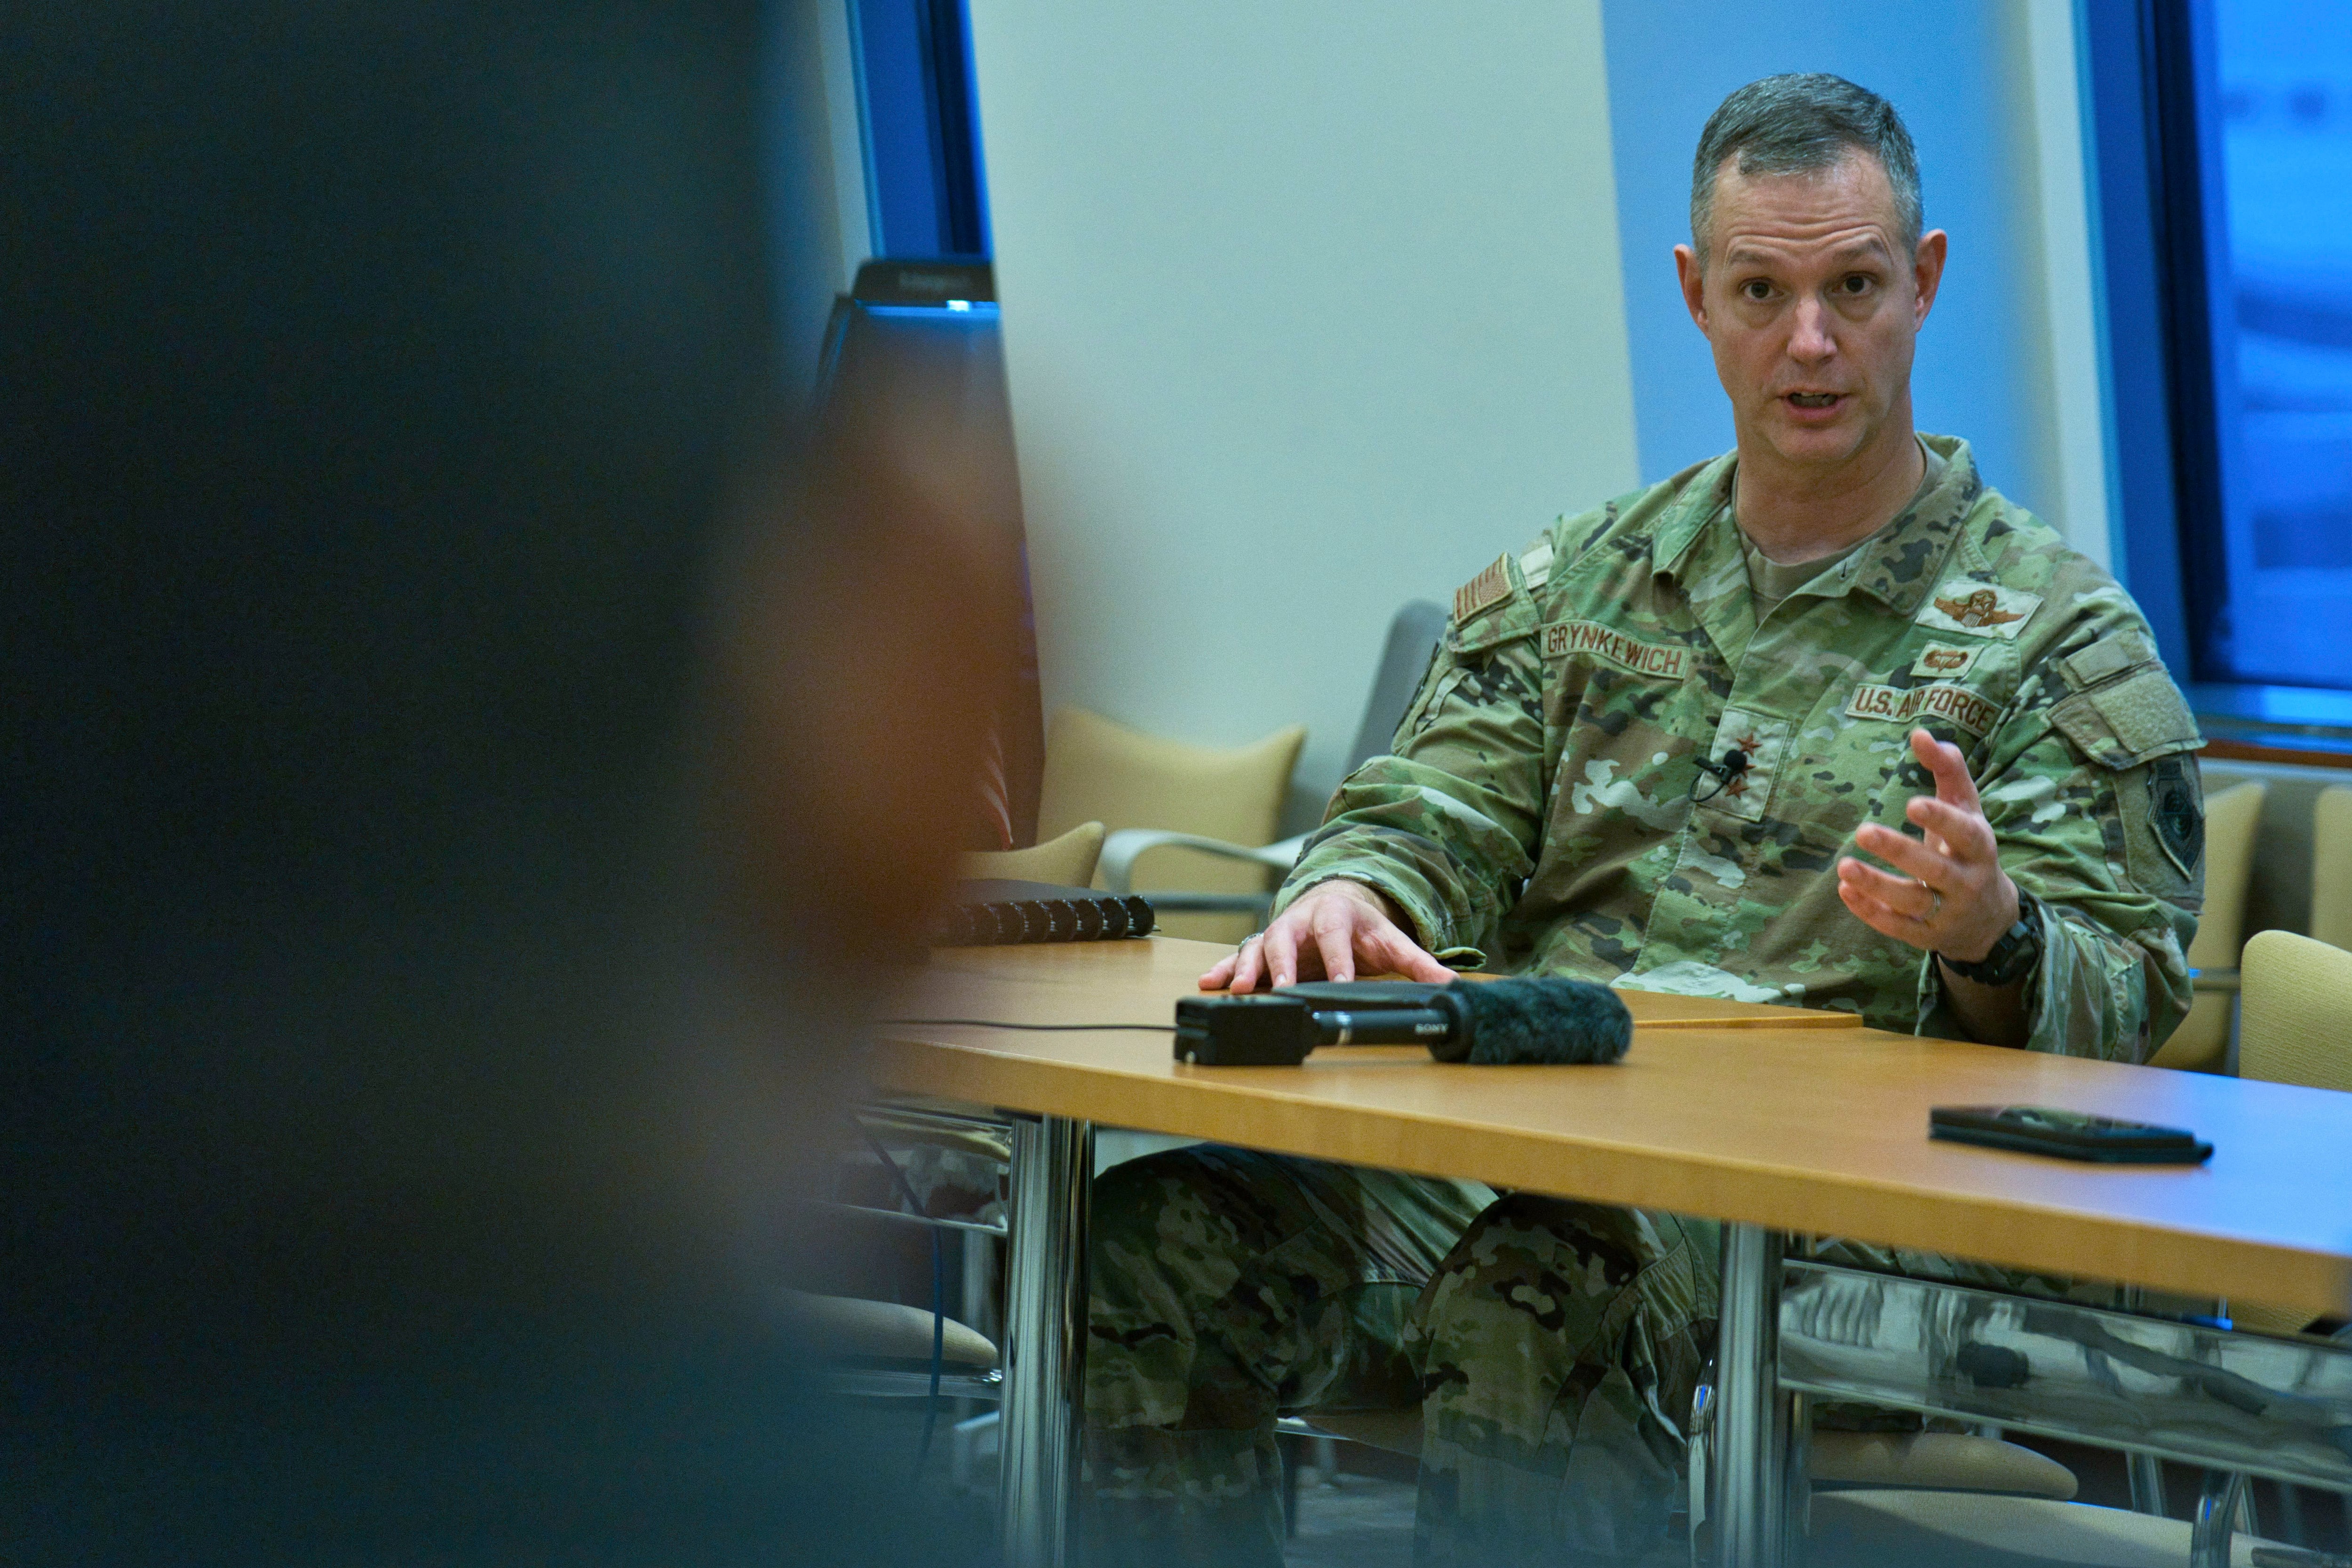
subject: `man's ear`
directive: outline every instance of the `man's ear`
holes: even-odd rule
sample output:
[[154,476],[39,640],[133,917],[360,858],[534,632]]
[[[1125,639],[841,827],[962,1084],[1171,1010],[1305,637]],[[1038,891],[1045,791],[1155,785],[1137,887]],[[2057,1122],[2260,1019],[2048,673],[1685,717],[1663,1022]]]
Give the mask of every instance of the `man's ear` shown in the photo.
[[1915,328],[1924,324],[1937,292],[1947,259],[1948,237],[1947,232],[1939,229],[1928,232],[1920,238],[1915,260]]
[[1704,292],[1704,274],[1694,248],[1687,245],[1678,245],[1673,249],[1678,279],[1686,308],[1692,319],[1704,333],[1707,328]]

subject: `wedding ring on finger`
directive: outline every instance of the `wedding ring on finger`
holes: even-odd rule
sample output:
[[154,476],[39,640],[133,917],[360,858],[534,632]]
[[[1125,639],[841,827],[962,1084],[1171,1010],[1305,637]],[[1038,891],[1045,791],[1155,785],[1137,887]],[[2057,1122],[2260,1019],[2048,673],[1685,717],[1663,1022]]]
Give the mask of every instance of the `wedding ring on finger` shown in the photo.
[[1914,878],[1916,885],[1928,893],[1931,900],[1930,910],[1922,918],[1923,923],[1931,923],[1939,918],[1944,904],[1940,891],[1927,884],[1921,879]]

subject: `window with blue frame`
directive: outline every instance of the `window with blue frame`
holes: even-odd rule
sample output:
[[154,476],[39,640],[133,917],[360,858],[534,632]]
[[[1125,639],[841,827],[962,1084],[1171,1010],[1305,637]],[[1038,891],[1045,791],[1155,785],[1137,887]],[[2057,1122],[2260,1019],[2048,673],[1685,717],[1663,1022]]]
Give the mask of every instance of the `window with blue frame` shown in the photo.
[[992,247],[966,0],[835,0],[849,5],[864,120],[870,213],[876,255],[895,259],[940,258],[987,258]]
[[2316,0],[2089,0],[2085,11],[2098,137],[2126,573],[2179,668],[2207,685],[2352,689],[2352,5]]
[[2352,6],[2293,0],[2218,0],[2210,38],[2214,101],[2200,106],[2219,121],[2220,167],[2206,184],[2223,211],[2210,276],[2228,291],[2217,350],[2223,401],[2220,404],[2221,572],[2211,584],[2189,584],[2204,631],[2202,658],[2221,679],[2352,688]]
[[966,0],[826,0],[845,7],[856,62],[872,251],[835,305],[822,353],[817,393],[823,402],[916,415],[921,427],[906,433],[950,454],[945,470],[959,475],[958,500],[977,538],[1003,552],[1002,564],[1022,585],[1023,605],[1011,652],[1016,679],[995,720],[989,788],[976,789],[971,803],[983,820],[940,826],[962,848],[1001,848],[1034,843],[1044,754],[1034,616],[1029,607],[1025,545],[994,289],[985,174]]

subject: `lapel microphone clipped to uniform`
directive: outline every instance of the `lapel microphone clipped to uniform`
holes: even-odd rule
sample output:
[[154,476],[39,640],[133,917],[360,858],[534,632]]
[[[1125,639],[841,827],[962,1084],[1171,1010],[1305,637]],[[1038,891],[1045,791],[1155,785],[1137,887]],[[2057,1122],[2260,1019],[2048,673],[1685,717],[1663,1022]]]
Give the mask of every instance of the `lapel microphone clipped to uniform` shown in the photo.
[[1704,796],[1698,795],[1698,781],[1694,779],[1691,794],[1701,804],[1712,799],[1744,775],[1752,763],[1748,752],[1735,746],[1726,751],[1720,763],[1712,762],[1701,753],[1693,759],[1701,774],[1717,780],[1716,787]]
[[1526,1064],[1573,1065],[1614,1063],[1631,1045],[1632,1018],[1623,1002],[1611,990],[1587,982],[1552,978],[1517,978],[1488,982],[1459,981],[1444,985],[1397,981],[1310,983],[1269,993],[1183,998],[1176,1004],[1175,1059],[1204,1066],[1298,1065],[1318,1045],[1423,1044],[1438,1061],[1488,1065]]

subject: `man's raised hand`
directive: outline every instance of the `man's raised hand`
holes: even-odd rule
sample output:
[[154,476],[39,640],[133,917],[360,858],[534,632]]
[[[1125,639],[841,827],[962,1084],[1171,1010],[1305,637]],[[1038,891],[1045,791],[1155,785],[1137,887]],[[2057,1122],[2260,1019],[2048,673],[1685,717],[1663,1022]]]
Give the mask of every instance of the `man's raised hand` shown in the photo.
[[1936,779],[1936,795],[1916,796],[1907,803],[1906,816],[1923,831],[1919,840],[1881,825],[1865,823],[1855,834],[1855,846],[1884,859],[1904,875],[1890,875],[1849,858],[1838,862],[1839,894],[1850,910],[1872,928],[1912,945],[1964,962],[1980,961],[2020,915],[2019,891],[2000,864],[1997,843],[1961,752],[1920,729],[1909,735],[1914,754]]
[[1454,975],[1422,948],[1403,931],[1388,900],[1366,885],[1338,879],[1315,886],[1298,898],[1264,932],[1247,939],[1234,954],[1220,962],[1200,978],[1202,989],[1245,992],[1290,984],[1301,979],[1353,980],[1359,973],[1399,973],[1420,982],[1446,983]]

